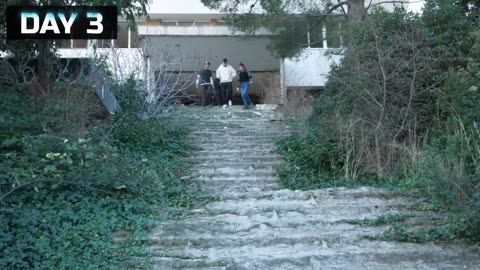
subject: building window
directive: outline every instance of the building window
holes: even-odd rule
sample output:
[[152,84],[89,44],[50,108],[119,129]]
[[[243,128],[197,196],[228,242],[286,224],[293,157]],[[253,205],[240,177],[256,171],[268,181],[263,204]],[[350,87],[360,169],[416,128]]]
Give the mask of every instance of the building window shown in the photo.
[[61,40],[56,40],[54,41],[55,45],[55,48],[71,48],[72,44],[71,40],[63,39]]
[[163,26],[177,26],[177,21],[162,21],[161,24]]
[[302,47],[310,47],[311,40],[312,36],[310,34],[311,29],[309,29],[309,25],[307,21],[303,19],[299,18],[300,19],[296,19],[293,23],[293,34],[292,36],[295,46]]
[[342,39],[343,35],[341,24],[342,24],[341,19],[333,18],[330,20],[326,21],[325,25],[326,29],[326,38],[328,46],[328,47],[333,48],[340,48],[344,45],[341,43],[343,43]]
[[194,22],[195,26],[210,26],[210,22],[206,21],[208,22],[204,22],[196,21]]
[[88,44],[88,40],[79,40],[75,39],[77,40],[73,40],[73,44],[72,48],[87,48]]
[[117,26],[117,38],[115,42],[115,47],[120,48],[128,48],[128,35],[129,37],[128,30],[128,23],[126,22],[119,22]]
[[341,18],[330,17],[323,21],[319,21],[318,18],[295,18],[293,24],[293,33],[292,37],[296,46],[307,48],[338,48],[342,47],[342,39]]
[[194,22],[192,21],[179,21],[177,25],[178,26],[193,26],[194,24]]

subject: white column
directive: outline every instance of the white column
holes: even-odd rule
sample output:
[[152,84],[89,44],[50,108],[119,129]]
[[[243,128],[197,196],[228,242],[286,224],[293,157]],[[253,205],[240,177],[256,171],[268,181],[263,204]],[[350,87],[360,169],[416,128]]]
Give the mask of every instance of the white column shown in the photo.
[[279,102],[280,104],[284,104],[285,103],[286,91],[286,81],[284,69],[284,59],[280,59],[280,92],[281,90],[280,96],[280,100]]
[[340,43],[340,47],[342,48],[344,47],[343,40],[342,25],[340,21],[339,24],[339,31],[340,37],[339,35]]
[[130,50],[131,46],[131,30],[129,25],[128,27],[128,47]]
[[114,43],[114,39],[111,39],[111,48],[114,48],[115,44]]
[[72,38],[70,41],[70,47],[73,48],[74,46],[74,41]]
[[323,48],[326,49],[328,48],[327,39],[327,35],[326,26],[327,25],[323,24],[322,29],[323,44]]
[[147,90],[150,95],[150,78],[151,74],[149,73],[151,73],[150,66],[150,58],[151,57],[147,56],[147,65],[146,78]]
[[312,47],[311,46],[310,30],[310,28],[308,24],[307,25],[307,40],[308,48]]

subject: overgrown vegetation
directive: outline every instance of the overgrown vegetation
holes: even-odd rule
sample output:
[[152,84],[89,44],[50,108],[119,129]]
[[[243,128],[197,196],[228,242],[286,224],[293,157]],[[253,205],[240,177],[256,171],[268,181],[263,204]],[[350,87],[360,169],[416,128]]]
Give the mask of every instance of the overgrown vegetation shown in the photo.
[[287,188],[304,189],[343,185],[351,186],[365,184],[386,185],[409,189],[444,211],[454,213],[442,223],[430,228],[424,228],[408,237],[409,232],[403,224],[393,228],[389,235],[394,238],[407,241],[424,241],[462,239],[480,242],[480,96],[479,92],[480,66],[480,39],[478,9],[478,3],[466,1],[460,3],[444,0],[427,0],[422,15],[409,14],[400,8],[390,14],[379,9],[351,30],[353,45],[346,53],[341,65],[334,66],[324,93],[316,102],[314,110],[307,122],[308,128],[305,134],[289,138],[279,143],[279,151],[288,162],[279,170],[282,182]]
[[[140,239],[148,228],[160,220],[174,217],[181,213],[180,209],[188,206],[199,197],[186,188],[186,182],[181,179],[190,165],[181,158],[187,154],[190,148],[186,141],[186,130],[172,125],[160,116],[140,121],[135,113],[127,105],[125,114],[98,119],[101,114],[95,113],[100,106],[92,88],[77,84],[51,89],[48,96],[33,95],[14,85],[4,83],[1,87],[0,109],[0,199],[0,269],[124,269],[131,265],[139,269],[149,261],[134,260],[132,255],[142,255],[142,243]],[[114,234],[120,231],[127,232],[127,240],[114,244]],[[133,85],[127,85],[129,92],[135,92]]]

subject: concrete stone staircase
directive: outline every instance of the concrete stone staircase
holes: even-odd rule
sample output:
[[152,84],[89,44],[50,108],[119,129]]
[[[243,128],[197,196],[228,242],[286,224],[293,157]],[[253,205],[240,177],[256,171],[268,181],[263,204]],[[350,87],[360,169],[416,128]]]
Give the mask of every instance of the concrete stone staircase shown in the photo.
[[292,133],[282,120],[282,115],[275,110],[275,106],[258,105],[257,109],[244,111],[235,106],[229,109],[192,107],[180,107],[170,112],[170,118],[191,128],[190,139],[199,148],[190,159],[196,162],[190,175],[199,189],[207,194],[215,197],[214,201],[190,211],[187,219],[162,222],[150,234],[150,254],[154,262],[154,269],[164,270],[177,269],[243,269],[403,269],[480,269],[480,260],[475,254],[463,253],[459,247],[443,247],[432,244],[416,244],[368,240],[384,231],[386,227],[367,227],[353,224],[348,221],[374,217],[387,213],[404,211],[408,201],[389,191],[371,188],[347,189],[327,189],[304,192],[280,189],[275,174],[275,166],[281,164],[282,160],[275,152],[275,141]]

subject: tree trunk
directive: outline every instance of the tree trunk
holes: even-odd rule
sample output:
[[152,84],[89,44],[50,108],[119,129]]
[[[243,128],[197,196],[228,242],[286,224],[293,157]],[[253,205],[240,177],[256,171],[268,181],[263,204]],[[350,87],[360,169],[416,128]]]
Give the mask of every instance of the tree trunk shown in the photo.
[[42,95],[48,95],[49,91],[50,74],[50,70],[48,61],[50,52],[50,42],[46,40],[39,40],[37,44],[38,52],[38,57],[37,55],[38,63],[38,68],[37,75],[38,81]]
[[348,10],[347,11],[347,19],[352,22],[356,22],[361,21],[365,18],[366,12],[365,4],[365,0],[348,0],[347,3]]

